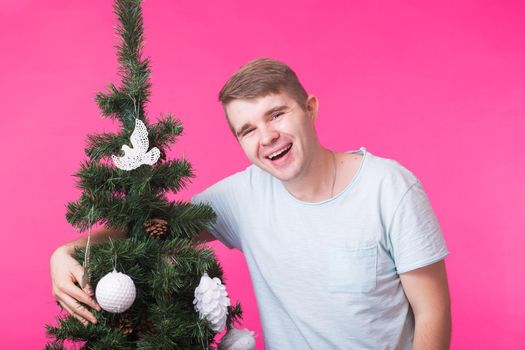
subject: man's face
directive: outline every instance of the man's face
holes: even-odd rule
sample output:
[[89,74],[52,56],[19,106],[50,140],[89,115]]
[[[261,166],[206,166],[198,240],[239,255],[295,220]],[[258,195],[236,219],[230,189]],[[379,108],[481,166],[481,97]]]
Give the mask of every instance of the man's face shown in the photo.
[[281,93],[248,100],[235,100],[226,105],[225,109],[232,128],[245,154],[252,163],[284,182],[290,181],[299,178],[304,172],[310,162],[310,156],[314,147],[318,145],[314,127],[314,123],[317,112],[317,99],[313,96],[308,96],[306,112],[292,97],[285,93]]

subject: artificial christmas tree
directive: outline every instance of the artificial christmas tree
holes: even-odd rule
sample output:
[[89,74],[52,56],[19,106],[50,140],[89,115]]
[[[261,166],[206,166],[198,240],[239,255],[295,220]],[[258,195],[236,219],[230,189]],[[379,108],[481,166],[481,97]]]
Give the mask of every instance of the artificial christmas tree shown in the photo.
[[120,41],[117,47],[121,79],[120,86],[110,85],[109,92],[100,93],[95,97],[103,116],[115,119],[121,126],[121,132],[89,135],[86,150],[87,158],[76,175],[82,193],[79,199],[68,204],[66,217],[68,221],[80,231],[90,231],[93,225],[100,224],[127,232],[127,239],[111,240],[103,244],[76,250],[75,258],[85,266],[85,277],[82,282],[97,286],[97,298],[104,299],[106,307],[101,311],[91,310],[99,322],[85,326],[72,316],[59,316],[57,326],[47,325],[47,332],[52,338],[46,349],[64,349],[66,340],[77,341],[81,349],[211,349],[214,344],[214,337],[225,325],[231,330],[242,315],[240,305],[229,306],[225,291],[221,289],[221,315],[212,322],[194,309],[194,299],[201,296],[196,291],[203,275],[213,278],[217,286],[222,286],[223,273],[212,250],[195,245],[192,240],[200,231],[206,229],[215,217],[211,207],[167,200],[168,193],[176,193],[185,186],[193,175],[190,164],[185,160],[168,160],[166,154],[168,148],[182,132],[182,124],[170,115],[159,118],[156,124],[150,124],[146,117],[145,108],[150,91],[149,74],[149,61],[140,57],[144,37],[140,0],[116,0],[115,10],[119,23],[117,29]]

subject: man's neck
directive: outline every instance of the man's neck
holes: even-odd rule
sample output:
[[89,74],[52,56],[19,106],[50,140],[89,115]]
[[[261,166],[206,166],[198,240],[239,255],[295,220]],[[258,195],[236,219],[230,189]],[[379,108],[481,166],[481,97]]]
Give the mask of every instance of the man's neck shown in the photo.
[[301,177],[287,182],[283,182],[288,192],[298,199],[307,202],[317,202],[331,198],[333,194],[332,190],[335,178],[334,169],[334,156],[331,151],[320,146],[314,154],[310,156],[309,160],[305,165],[306,167]]

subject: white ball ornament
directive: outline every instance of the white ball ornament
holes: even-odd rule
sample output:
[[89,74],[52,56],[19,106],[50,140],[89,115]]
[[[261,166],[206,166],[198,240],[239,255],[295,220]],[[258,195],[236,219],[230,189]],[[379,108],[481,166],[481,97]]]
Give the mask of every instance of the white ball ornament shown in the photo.
[[227,307],[230,306],[230,300],[224,286],[219,278],[215,277],[212,280],[205,272],[201,279],[199,285],[195,290],[194,294],[195,298],[193,302],[195,305],[195,309],[199,312],[199,316],[201,319],[206,318],[209,322],[213,331],[220,332],[225,327],[228,313]]
[[254,334],[254,332],[247,329],[238,329],[233,326],[221,340],[220,344],[218,346],[218,350],[253,350],[256,344]]
[[136,295],[136,289],[133,281],[129,276],[114,269],[113,271],[105,275],[98,283],[96,287],[96,298],[101,308],[110,313],[121,313],[127,310],[134,302]]

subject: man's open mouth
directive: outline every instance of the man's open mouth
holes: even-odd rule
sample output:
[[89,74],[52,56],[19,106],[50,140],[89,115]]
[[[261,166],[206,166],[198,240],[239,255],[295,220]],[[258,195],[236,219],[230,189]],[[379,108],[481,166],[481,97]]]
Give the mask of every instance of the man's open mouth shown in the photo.
[[283,148],[273,153],[266,157],[272,161],[276,160],[280,158],[281,158],[288,153],[292,146],[292,143],[289,144]]

